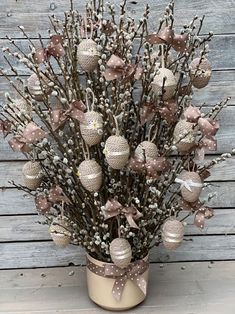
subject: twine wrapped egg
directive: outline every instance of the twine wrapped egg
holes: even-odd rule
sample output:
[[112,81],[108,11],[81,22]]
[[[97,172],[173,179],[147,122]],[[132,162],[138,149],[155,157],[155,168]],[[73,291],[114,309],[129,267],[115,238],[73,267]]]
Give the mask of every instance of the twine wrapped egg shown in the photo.
[[[203,183],[200,176],[197,172],[185,171],[183,171],[180,176],[180,179],[188,183],[190,190],[186,187],[187,186],[182,185],[181,192],[182,198],[186,201],[191,203],[192,202],[196,202],[198,199],[202,190],[203,184]],[[194,186],[189,183],[192,182],[199,186]]]
[[174,131],[174,141],[176,142],[176,146],[179,152],[184,153],[188,152],[195,144],[195,132],[193,129],[194,124],[186,121],[187,120],[181,119],[176,125]]
[[135,151],[135,158],[142,162],[146,161],[147,162],[150,160],[157,158],[158,154],[158,150],[157,146],[153,143],[149,141],[142,141],[137,147]]
[[91,39],[83,39],[77,48],[77,56],[78,62],[82,69],[86,72],[91,72],[97,68],[99,57],[99,53],[97,49],[97,44]]
[[[29,77],[27,86],[30,93],[34,99],[38,101],[42,101],[44,95],[48,95],[51,93],[51,89],[48,85],[49,82],[47,78],[43,75],[41,80],[41,84],[40,82],[37,75],[34,73]],[[43,90],[41,87],[42,84]]]
[[114,264],[120,268],[124,268],[128,266],[130,264],[132,257],[132,251],[131,246],[127,240],[123,238],[117,238],[113,240],[110,245],[110,252],[111,258]]
[[103,120],[102,115],[97,112],[93,111],[89,111],[84,114],[85,118],[84,123],[80,123],[80,128],[81,134],[85,142],[90,146],[96,145],[97,144],[101,142],[103,131]]
[[71,234],[68,230],[68,227],[66,227],[66,223],[64,219],[61,218],[57,219],[54,219],[49,229],[50,234],[52,239],[57,246],[63,248],[67,246],[70,242],[71,238]]
[[23,178],[23,185],[28,188],[28,189],[33,190],[37,189],[40,185],[43,177],[42,170],[41,166],[39,162],[31,161],[29,161],[25,163],[22,170]]
[[78,175],[81,182],[81,183],[85,189],[91,192],[94,192],[99,190],[102,184],[102,170],[100,165],[94,160],[85,160],[79,165],[78,170]]
[[179,221],[175,219],[170,219],[166,221],[165,221],[162,227],[162,236],[163,244],[166,249],[173,250],[179,247],[183,240],[184,234],[184,225]]
[[116,135],[112,135],[114,136],[111,136],[106,140],[104,152],[105,153],[108,164],[114,169],[122,169],[127,163],[129,158],[130,150],[129,145],[127,141],[124,137]]
[[15,99],[13,103],[13,105],[16,109],[14,110],[16,115],[18,116],[20,115],[21,117],[27,115],[30,117],[32,117],[32,108],[30,104],[23,98],[19,98],[21,99]]
[[172,98],[174,95],[176,89],[177,83],[177,82],[176,78],[171,70],[165,68],[161,68],[157,71],[159,72],[156,74],[152,83],[152,89],[154,93],[158,96],[162,94],[162,88],[164,80],[165,80],[164,87],[165,92],[164,92],[163,96],[163,100],[167,100]]
[[200,63],[200,58],[196,58],[191,62],[190,67],[190,77],[192,81],[192,85],[197,88],[199,89],[205,87],[208,83],[211,77],[212,72],[212,68],[210,62],[205,58],[202,59]]

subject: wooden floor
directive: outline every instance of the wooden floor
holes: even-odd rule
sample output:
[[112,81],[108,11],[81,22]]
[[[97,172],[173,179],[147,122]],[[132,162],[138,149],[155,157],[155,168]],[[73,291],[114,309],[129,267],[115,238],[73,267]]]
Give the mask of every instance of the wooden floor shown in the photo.
[[[191,314],[235,314],[235,262],[216,262],[212,263],[206,262],[189,263],[152,264],[148,297],[142,305],[128,312],[128,313]],[[19,270],[0,270],[0,312],[5,314],[10,313],[14,314],[41,313],[45,314],[58,313],[64,314],[75,313],[109,313],[100,309],[93,303],[88,298],[86,291],[85,267],[57,267],[55,268],[50,268]]]

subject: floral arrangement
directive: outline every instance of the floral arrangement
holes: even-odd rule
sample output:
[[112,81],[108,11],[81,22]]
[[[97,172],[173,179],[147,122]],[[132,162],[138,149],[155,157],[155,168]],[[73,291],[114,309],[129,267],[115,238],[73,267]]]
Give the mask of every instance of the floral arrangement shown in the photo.
[[[215,136],[219,128],[218,115],[228,102],[229,97],[217,104],[205,113],[201,112],[203,108],[194,106],[194,90],[204,88],[208,83],[213,72],[208,57],[208,44],[214,35],[210,32],[207,36],[200,36],[203,19],[194,18],[177,33],[174,29],[174,2],[168,5],[154,32],[150,32],[148,24],[150,9],[146,4],[142,19],[136,21],[126,12],[126,1],[121,1],[119,5],[105,4],[100,0],[87,4],[84,16],[74,10],[72,1],[70,11],[66,12],[63,22],[54,16],[50,17],[53,33],[49,32],[50,39],[47,44],[40,36],[37,46],[30,39],[21,25],[20,29],[29,40],[30,52],[22,51],[15,41],[9,38],[12,48],[6,47],[4,51],[6,61],[15,75],[15,82],[2,69],[1,73],[9,80],[19,96],[14,100],[8,93],[6,104],[0,114],[2,131],[13,150],[22,152],[28,160],[22,170],[23,184],[13,183],[16,187],[33,195],[38,213],[44,215],[54,242],[62,247],[71,243],[82,246],[92,257],[104,262],[112,262],[121,269],[148,255],[150,249],[162,242],[167,249],[175,249],[181,244],[184,234],[184,221],[190,215],[194,215],[195,225],[203,229],[206,219],[213,217],[213,210],[200,200],[200,194],[214,165],[225,160],[231,155],[225,154],[208,162],[204,157],[206,151],[215,151],[217,145]],[[24,82],[10,61],[12,57],[29,69],[32,75]]]

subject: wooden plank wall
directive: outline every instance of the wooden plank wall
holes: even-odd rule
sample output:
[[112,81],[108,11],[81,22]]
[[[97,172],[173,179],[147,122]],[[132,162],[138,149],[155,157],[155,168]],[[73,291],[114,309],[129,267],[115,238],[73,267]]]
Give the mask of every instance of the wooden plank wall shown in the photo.
[[[26,195],[12,188],[8,181],[12,179],[20,183],[21,169],[24,163],[23,155],[13,153],[5,142],[0,139],[0,268],[17,268],[59,266],[84,263],[84,252],[79,248],[72,246],[63,250],[55,248],[48,235],[46,227],[37,223],[42,219],[36,214],[32,199]],[[199,104],[206,102],[207,107],[228,96],[233,97],[229,104],[220,117],[222,127],[218,135],[218,153],[228,152],[235,146],[235,1],[213,0],[200,0],[196,1],[190,0],[176,0],[176,10],[177,26],[182,25],[196,15],[201,16],[206,15],[205,24],[201,32],[205,33],[211,30],[215,33],[214,39],[210,46],[211,54],[210,59],[213,65],[213,75],[209,86],[201,91],[195,92],[194,103]],[[155,249],[152,255],[152,261],[188,261],[211,260],[235,260],[235,159],[230,159],[226,164],[218,166],[210,179],[218,193],[211,203],[215,210],[215,218],[207,222],[207,226],[203,232],[191,226],[193,221],[190,221],[184,243],[177,251],[170,253],[161,248]],[[46,0],[35,1],[29,0],[1,0],[0,5],[0,47],[6,46],[5,34],[7,34],[16,39],[20,46],[27,50],[28,43],[17,30],[17,25],[24,25],[26,31],[34,40],[39,32],[46,40],[49,26],[48,15],[53,14],[60,16],[69,8],[69,1],[59,0],[50,1]],[[144,4],[148,3],[151,7],[151,29],[155,29],[159,16],[167,4],[167,0],[152,0],[128,1],[128,8],[138,19],[143,11]],[[11,90],[4,78],[0,76],[0,102],[4,102],[4,92]],[[27,77],[29,73],[23,69],[22,64],[15,64],[23,77]],[[74,0],[76,9],[82,10],[85,1]],[[0,51],[0,65],[7,69],[2,56]],[[119,4],[119,0],[113,1]]]

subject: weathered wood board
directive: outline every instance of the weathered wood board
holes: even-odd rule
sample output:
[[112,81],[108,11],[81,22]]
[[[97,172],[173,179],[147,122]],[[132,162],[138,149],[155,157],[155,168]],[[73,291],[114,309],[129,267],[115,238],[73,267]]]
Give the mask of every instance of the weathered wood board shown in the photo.
[[[221,313],[228,314],[234,314],[235,310],[234,298],[235,288],[234,284],[235,276],[235,271],[234,262],[217,262],[213,264],[206,262],[199,263],[177,263],[161,265],[157,264],[151,265],[150,270],[150,277],[147,300],[140,306],[127,312],[133,314],[143,313],[152,314],[160,313],[165,314],[173,313],[178,314],[217,314]],[[1,313],[28,314],[50,314],[54,313],[63,314],[87,313],[92,314],[104,313],[104,310],[99,308],[89,300],[87,293],[85,267],[59,267],[57,268],[24,270],[8,270],[0,272],[0,279],[1,283],[0,294]]]
[[[70,263],[77,265],[84,263],[84,251],[74,246],[63,250],[57,249],[52,242],[48,233],[48,227],[35,223],[42,218],[36,214],[34,200],[24,193],[14,189],[8,181],[12,179],[19,183],[21,179],[21,170],[24,163],[24,156],[13,152],[1,137],[0,145],[0,268],[64,266]],[[211,30],[215,33],[214,39],[210,44],[210,58],[213,68],[213,74],[208,87],[201,90],[195,90],[192,103],[200,105],[205,102],[208,107],[229,96],[233,97],[227,107],[220,115],[221,129],[217,135],[218,143],[218,150],[215,154],[231,151],[235,146],[235,1],[210,0],[206,1],[182,1],[175,1],[176,25],[177,31],[196,14],[199,16],[206,15],[205,22],[202,32],[204,34]],[[192,225],[192,216],[188,221],[186,228],[186,242],[175,252],[168,252],[161,248],[156,248],[152,254],[151,260],[157,262],[168,261],[235,260],[235,159],[230,159],[226,163],[217,165],[210,179],[214,185],[208,191],[216,191],[217,195],[209,204],[215,208],[215,218],[206,221],[206,228],[202,231]],[[50,14],[63,15],[63,11],[69,9],[69,1],[56,0],[52,1],[41,0],[40,2],[26,0],[22,1],[9,0],[0,2],[0,48],[7,45],[6,34],[16,39],[17,44],[26,52],[28,44],[16,26],[23,25],[31,38],[37,38],[40,32],[47,42],[48,35],[47,30],[50,26],[48,16]],[[202,280],[207,280],[210,275],[206,264],[201,264],[193,270],[192,281],[185,276],[188,282],[180,299],[184,304],[185,313],[196,313],[204,314],[203,302],[206,301],[206,295],[198,292],[193,288],[199,285],[195,281],[201,267],[206,266],[202,273]],[[221,307],[221,312],[228,314],[235,312],[235,307],[231,310],[228,299],[233,290],[229,288],[234,280],[227,276],[232,270],[233,263],[224,263],[229,266],[223,270],[221,265],[215,273],[220,284],[226,276],[226,283],[229,290],[228,294],[220,296],[221,302],[215,297],[219,295],[216,289],[216,279],[211,277],[214,297],[208,307],[213,313]],[[155,1],[151,0],[147,2],[151,7],[150,30],[155,30],[160,16],[169,1],[163,0]],[[138,20],[143,12],[143,8],[147,1],[139,0],[135,1],[127,0],[129,10]],[[11,310],[10,304],[1,300],[9,294],[9,285],[0,290],[0,304],[4,314]],[[149,304],[142,312],[155,313],[158,309],[162,313],[169,313],[164,304],[166,299],[162,293],[161,298],[162,302],[157,309],[153,307],[154,303]],[[4,103],[4,93],[11,91],[10,84],[0,75],[0,106]],[[60,288],[56,287],[50,295],[51,302],[56,302],[59,309],[62,304],[57,298]],[[46,308],[41,307],[40,298],[45,298],[49,291],[46,287],[43,291],[35,294],[38,298],[42,312],[46,314]],[[24,69],[20,63],[14,63],[22,78],[27,79],[29,72]],[[25,292],[30,294],[31,285],[21,293],[17,289],[16,300],[21,300]],[[75,8],[82,12],[85,1],[74,0]],[[174,284],[169,292],[174,298],[171,304],[177,304],[177,293],[170,291],[177,291]],[[16,310],[26,314],[24,302],[18,301]],[[68,296],[68,305],[73,285],[71,281],[63,295]],[[0,52],[0,66],[9,71]],[[205,288],[202,293],[209,292],[209,282],[204,286],[200,281],[199,286]],[[190,296],[193,292],[196,296],[197,303],[191,303]],[[174,270],[175,264],[167,266],[170,273]],[[91,306],[86,312],[95,313],[96,309]],[[70,311],[77,312],[76,305]],[[214,157],[213,155],[207,156],[208,161]],[[113,0],[117,7],[120,1]],[[17,273],[14,273],[14,280],[17,280]],[[53,310],[58,311],[55,306],[51,305]],[[29,307],[29,312],[33,313],[33,309]],[[212,302],[219,305],[213,307]],[[158,270],[160,277],[162,270]],[[165,277],[169,281],[172,277]],[[52,276],[57,276],[55,271]]]

